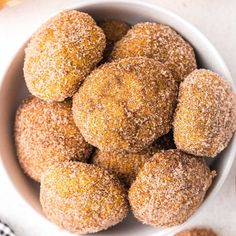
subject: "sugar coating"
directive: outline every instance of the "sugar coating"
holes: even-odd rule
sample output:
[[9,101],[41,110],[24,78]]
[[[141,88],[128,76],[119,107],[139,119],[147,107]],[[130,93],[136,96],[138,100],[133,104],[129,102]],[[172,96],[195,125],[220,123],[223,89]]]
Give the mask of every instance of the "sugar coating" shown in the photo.
[[177,148],[194,155],[201,156],[215,157],[219,153],[227,146],[236,128],[236,96],[233,92],[230,83],[225,80],[217,74],[208,70],[200,69],[193,72],[180,84],[179,101],[175,115],[174,124],[174,137]]
[[177,92],[177,84],[169,70],[164,66],[158,62],[152,59],[137,57],[139,58],[117,60],[111,63],[108,63],[93,71],[86,79],[83,84],[73,98],[73,114],[75,122],[85,139],[89,143],[103,151],[120,151],[138,152],[149,146],[156,139],[169,132],[171,125],[176,102]]
[[130,28],[130,26],[125,22],[117,20],[109,20],[98,23],[98,24],[102,29],[103,30],[106,37],[106,47],[103,54],[103,60],[100,62],[102,63],[106,62],[110,55],[113,49],[114,43],[121,39],[127,32]]
[[25,50],[24,74],[27,86],[30,92],[34,95],[42,99],[52,101],[63,101],[65,98],[70,97],[76,92],[79,86],[86,76],[96,65],[101,60],[103,51],[105,47],[105,36],[101,28],[97,26],[95,21],[87,14],[74,10],[68,10],[60,13],[42,25],[32,37]]
[[212,180],[215,175],[215,171],[210,171],[204,160],[184,153],[177,149],[173,150],[162,151],[155,154],[150,161],[146,162],[129,190],[129,200],[133,214],[137,219],[146,224],[156,227],[172,227],[183,223],[195,212],[202,202],[206,193],[212,182]]
[[126,216],[128,212],[128,207],[127,194],[124,188],[116,178],[105,170],[94,165],[70,161],[57,164],[48,169],[43,175],[40,190],[40,200],[44,212],[47,217],[61,228],[72,232],[81,234],[94,233],[108,228],[122,221]]
[[71,100],[67,100],[61,103],[49,102],[44,101],[32,96],[23,100],[17,111],[15,121],[15,139],[17,155],[20,163],[25,173],[38,182],[42,174],[49,166],[56,162],[60,162],[68,160],[86,161],[92,151],[92,146],[85,141],[74,122],[71,109],[72,105]]
[[217,234],[212,230],[208,228],[191,228],[193,229],[188,229],[176,234],[175,236],[217,236]]
[[187,75],[197,68],[197,66],[194,51],[190,44],[183,39],[179,34],[170,27],[166,25],[156,23],[148,22],[140,23],[133,26],[123,38],[115,44],[112,54],[110,59],[113,60],[130,57],[143,56],[154,59],[166,65],[172,72],[175,78],[178,82],[182,81]]
[[143,166],[145,162],[149,160],[155,153],[161,150],[165,150],[170,149],[175,147],[171,133],[167,133],[169,134],[163,136],[158,139],[152,144],[147,148],[138,153],[120,152],[122,153],[112,152],[104,152],[97,149],[91,159],[91,163],[95,164],[108,170],[112,172],[128,187],[130,186],[135,179],[138,173]]

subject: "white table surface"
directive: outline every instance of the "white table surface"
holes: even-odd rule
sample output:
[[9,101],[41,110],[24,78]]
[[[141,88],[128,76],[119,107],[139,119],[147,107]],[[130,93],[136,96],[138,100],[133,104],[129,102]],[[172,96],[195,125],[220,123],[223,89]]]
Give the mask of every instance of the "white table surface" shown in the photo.
[[[230,70],[234,79],[236,77],[236,0],[175,0],[153,0],[149,2],[154,2],[176,13],[186,19],[202,31],[216,47],[224,59]],[[61,9],[80,2],[80,0],[52,0],[48,1],[36,0],[17,0],[23,2],[17,6],[0,10],[0,79],[1,79],[7,65],[17,50],[39,25],[51,15]],[[46,221],[32,209],[18,196],[6,177],[3,173],[2,165],[0,161],[0,218],[9,224],[15,231],[18,236],[50,236],[54,235],[61,236],[71,235],[65,232],[59,231],[57,227]],[[195,226],[208,226],[213,228],[222,236],[236,236],[236,161],[235,161],[230,174],[222,189],[218,194],[196,217],[194,221],[186,225],[186,227]]]

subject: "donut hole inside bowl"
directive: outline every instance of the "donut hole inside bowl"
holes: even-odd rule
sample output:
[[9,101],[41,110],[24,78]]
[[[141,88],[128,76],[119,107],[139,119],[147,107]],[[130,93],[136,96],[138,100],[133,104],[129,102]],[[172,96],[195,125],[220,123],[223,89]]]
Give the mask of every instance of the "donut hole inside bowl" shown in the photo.
[[[98,21],[110,19],[115,19],[124,21],[132,25],[138,22],[147,21],[151,21],[169,25],[184,37],[194,48],[197,57],[198,67],[213,70],[232,82],[232,79],[228,70],[221,58],[214,48],[209,42],[201,33],[188,23],[177,16],[157,6],[139,2],[106,1],[97,3],[90,1],[90,3],[83,3],[73,8],[89,13]],[[29,95],[24,79],[23,72],[24,52],[25,44],[19,51],[10,66],[1,84],[0,97],[0,129],[1,133],[0,140],[0,148],[3,164],[10,179],[16,189],[25,200],[30,205],[38,212],[42,214],[39,198],[39,184],[33,181],[25,175],[19,165],[16,155],[14,141],[14,122],[16,110],[23,98]],[[217,158],[211,159],[207,159],[210,168],[217,170],[217,176],[207,194],[203,206],[212,194],[212,197],[221,187],[229,172],[235,153],[233,146],[236,142],[234,137],[227,148]],[[135,220],[131,213],[127,219],[120,224],[104,232],[98,233],[98,235],[141,235],[165,235],[178,229],[183,226],[167,229],[157,229],[143,225]]]

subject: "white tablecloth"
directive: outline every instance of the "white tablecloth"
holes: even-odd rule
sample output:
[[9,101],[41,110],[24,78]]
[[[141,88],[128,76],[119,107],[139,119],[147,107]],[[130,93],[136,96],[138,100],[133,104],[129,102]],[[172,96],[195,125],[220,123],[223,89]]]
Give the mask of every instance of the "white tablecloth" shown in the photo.
[[[230,0],[225,1],[221,0],[180,0],[176,1],[170,0],[151,0],[153,2],[171,10],[186,19],[202,31],[210,40],[220,52],[229,68],[234,79],[236,77],[236,0]],[[0,79],[1,79],[7,65],[17,50],[36,28],[51,15],[59,10],[79,2],[79,0],[52,0],[48,1],[36,0],[17,0],[23,2],[17,6],[0,10]],[[0,218],[8,223],[15,231],[18,236],[44,236],[61,235],[65,236],[70,234],[58,230],[57,227],[46,221],[33,210],[17,195],[12,187],[3,173],[1,162],[0,165]],[[236,161],[224,186],[218,194],[197,216],[191,224],[186,226],[197,225],[201,225],[213,227],[222,236],[236,236],[236,230]]]

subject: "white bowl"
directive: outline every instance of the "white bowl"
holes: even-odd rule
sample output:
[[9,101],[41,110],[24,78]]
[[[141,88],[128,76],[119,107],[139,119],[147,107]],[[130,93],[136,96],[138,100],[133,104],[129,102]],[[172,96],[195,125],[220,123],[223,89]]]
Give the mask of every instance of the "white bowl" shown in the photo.
[[[166,10],[155,5],[137,1],[115,1],[94,0],[80,3],[73,8],[87,12],[93,16],[96,20],[113,19],[118,19],[123,20],[132,24],[142,21],[153,21],[163,23],[171,26],[183,36],[188,41],[193,45],[196,53],[199,67],[207,68],[218,73],[233,84],[231,76],[224,62],[221,57],[212,45],[203,34],[199,32],[196,28],[176,15]],[[14,120],[15,112],[22,99],[28,94],[23,77],[24,46],[17,52],[15,57],[9,67],[7,72],[2,80],[0,91],[0,128],[1,132],[0,141],[0,151],[2,159],[6,172],[15,188],[29,205],[35,209],[38,213],[42,214],[41,207],[39,201],[39,185],[34,182],[24,175],[18,163],[15,152],[13,135],[14,127]],[[219,191],[230,171],[236,151],[233,147],[236,143],[236,137],[234,136],[226,150],[221,153],[217,158],[213,159],[209,162],[210,166],[217,171],[218,174],[208,192],[204,202],[197,212],[201,211],[201,208]],[[147,235],[164,235],[181,229],[184,225],[169,229],[157,229],[142,225],[130,216],[124,222],[119,225],[112,228],[107,231],[99,233],[99,235]],[[190,219],[194,219],[194,215]]]

